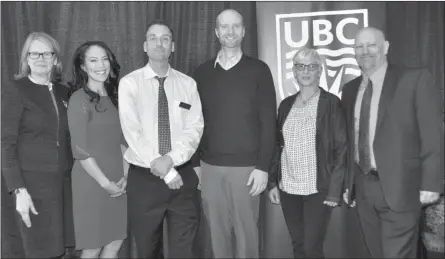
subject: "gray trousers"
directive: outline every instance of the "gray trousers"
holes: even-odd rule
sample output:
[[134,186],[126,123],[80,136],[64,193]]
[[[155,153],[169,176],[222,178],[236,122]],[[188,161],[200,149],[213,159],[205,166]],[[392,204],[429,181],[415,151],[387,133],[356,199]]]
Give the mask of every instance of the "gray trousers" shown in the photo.
[[235,167],[215,166],[207,164],[201,161],[201,168],[202,174],[201,178],[202,190],[201,192],[204,214],[209,225],[213,252],[215,258],[259,258],[259,241],[258,226],[259,214],[260,194],[254,197],[248,194],[252,186],[247,186],[248,178],[255,167]]
[[366,245],[372,258],[416,258],[419,232],[420,204],[416,209],[404,211],[395,211],[390,208],[386,201],[378,175],[365,175],[358,165],[356,165],[355,183],[358,218],[361,226],[364,239]]

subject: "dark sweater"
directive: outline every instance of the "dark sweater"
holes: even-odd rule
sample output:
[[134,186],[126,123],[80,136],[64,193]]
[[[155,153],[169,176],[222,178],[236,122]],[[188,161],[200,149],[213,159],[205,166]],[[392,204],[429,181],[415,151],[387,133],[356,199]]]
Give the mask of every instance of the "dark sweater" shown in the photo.
[[203,135],[198,150],[192,159],[193,166],[199,166],[199,159],[211,165],[224,166],[253,166],[268,173],[274,149],[275,138],[276,108],[276,98],[273,80],[269,67],[262,61],[243,55],[240,61],[232,68],[226,71],[218,64],[214,68],[215,58],[206,62],[197,68],[194,77],[196,81],[201,100],[205,125]]

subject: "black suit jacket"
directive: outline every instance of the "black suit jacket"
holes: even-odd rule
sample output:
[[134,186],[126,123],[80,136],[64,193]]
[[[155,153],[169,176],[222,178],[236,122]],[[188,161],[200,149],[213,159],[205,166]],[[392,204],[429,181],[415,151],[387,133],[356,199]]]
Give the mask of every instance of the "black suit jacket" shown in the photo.
[[[327,200],[336,202],[340,202],[346,166],[347,136],[344,110],[338,97],[320,88],[320,96],[318,104],[316,124],[316,143],[317,165],[317,190],[327,192]],[[284,147],[284,139],[282,131],[283,126],[299,92],[288,97],[281,102],[278,112],[277,127],[276,133],[277,133],[275,149],[272,165],[269,176],[269,189],[275,187],[281,179],[281,154]]]
[[8,86],[2,86],[1,119],[1,131],[2,173],[9,191],[22,187],[28,188],[36,185],[34,172],[53,172],[62,174],[71,168],[73,161],[72,157],[66,111],[67,111],[68,89],[61,84],[53,83],[53,91],[58,107],[59,117],[57,115],[52,98],[47,86],[34,84],[27,78],[23,78]]
[[[385,77],[379,102],[377,124],[373,146],[375,158],[382,188],[386,200],[390,208],[396,211],[412,210],[420,205],[419,196],[419,190],[438,192],[443,192],[443,128],[442,101],[433,81],[432,77],[428,71],[423,69],[416,69],[400,68],[389,65]],[[348,175],[346,185],[349,190],[353,189],[354,178],[355,168],[354,138],[355,134],[354,125],[354,109],[358,89],[362,80],[361,76],[346,84],[343,89],[342,100],[344,108],[346,109],[349,141]]]

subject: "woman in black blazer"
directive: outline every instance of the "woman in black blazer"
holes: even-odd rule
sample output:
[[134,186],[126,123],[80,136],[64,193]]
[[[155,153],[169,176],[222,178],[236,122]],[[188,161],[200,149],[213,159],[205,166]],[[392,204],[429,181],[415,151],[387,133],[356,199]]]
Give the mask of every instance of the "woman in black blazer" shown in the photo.
[[[10,195],[2,195],[3,201],[14,206],[17,212],[13,216],[11,210],[2,212],[2,244],[9,248],[13,246],[21,251],[23,256],[27,258],[51,258],[63,255],[65,246],[64,241],[63,187],[65,174],[71,170],[72,160],[66,111],[68,89],[60,84],[62,72],[59,44],[48,34],[41,32],[33,32],[28,36],[22,50],[19,73],[15,75],[15,81],[10,85],[2,85],[1,120],[1,126],[2,180]],[[1,252],[5,257],[14,256],[15,251],[5,251]]]
[[346,156],[347,140],[345,119],[339,98],[319,87],[319,81],[322,71],[322,60],[315,49],[302,48],[297,51],[293,59],[293,72],[300,88],[299,92],[283,100],[280,104],[277,125],[277,139],[274,157],[270,173],[269,188],[269,199],[276,204],[281,203],[283,213],[292,241],[294,258],[323,258],[323,244],[331,212],[331,208],[339,205],[341,198]]

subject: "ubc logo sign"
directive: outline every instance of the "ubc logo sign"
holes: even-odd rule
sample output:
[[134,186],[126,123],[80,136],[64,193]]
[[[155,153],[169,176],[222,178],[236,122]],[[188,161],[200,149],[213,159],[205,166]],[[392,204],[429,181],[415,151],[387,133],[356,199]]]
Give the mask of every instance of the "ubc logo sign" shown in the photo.
[[353,48],[355,36],[358,30],[364,27],[368,27],[368,16],[367,9],[362,9],[358,10],[329,11],[304,13],[282,14],[276,15],[277,47],[278,73],[278,86],[281,99],[295,93],[300,88],[294,78],[292,69],[293,65],[292,59],[297,50],[304,46],[311,46],[317,50],[324,60],[323,71],[320,80],[320,86],[330,92],[341,97],[341,91],[340,87],[352,79],[360,75],[360,70],[354,56],[354,50]]

